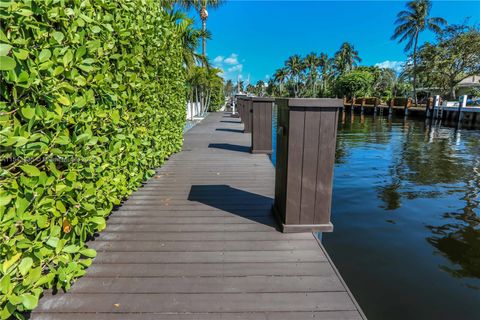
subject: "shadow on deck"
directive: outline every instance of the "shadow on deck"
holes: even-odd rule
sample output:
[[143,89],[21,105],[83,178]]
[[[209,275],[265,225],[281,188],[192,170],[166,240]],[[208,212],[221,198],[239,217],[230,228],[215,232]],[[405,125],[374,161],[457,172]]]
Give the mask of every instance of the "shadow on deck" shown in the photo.
[[157,171],[156,175],[135,192],[109,217],[106,229],[93,241],[88,242],[88,246],[97,250],[97,255],[84,277],[76,281],[68,293],[45,293],[31,319],[49,320],[92,319],[125,320],[290,320],[325,319],[361,320],[365,318],[322,247],[312,233],[285,234],[278,231],[271,212],[274,192],[275,171],[267,155],[249,153],[251,135],[238,133],[244,127],[240,122],[224,120],[225,113],[212,113],[185,134],[184,150],[174,155]]
[[250,147],[239,145],[232,144],[228,143],[212,143],[207,146],[210,148],[214,148],[226,150],[233,151],[241,152],[250,153]]
[[[245,218],[253,222],[263,224],[275,228],[280,231],[271,211],[271,207],[273,203],[273,199],[268,197],[231,187],[227,185],[192,185],[188,198],[188,200],[198,202],[223,211],[231,213],[239,217]],[[245,203],[259,206],[261,207],[248,210],[242,209],[238,204]]]

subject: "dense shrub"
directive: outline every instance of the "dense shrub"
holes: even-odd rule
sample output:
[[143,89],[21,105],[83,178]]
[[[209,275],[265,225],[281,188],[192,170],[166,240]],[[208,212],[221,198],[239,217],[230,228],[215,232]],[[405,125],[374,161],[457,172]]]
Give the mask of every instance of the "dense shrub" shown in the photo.
[[217,111],[221,109],[225,103],[225,97],[224,93],[223,82],[219,82],[221,83],[216,83],[211,89],[211,96],[210,100],[209,111]]
[[90,264],[96,252],[85,247],[85,241],[96,232],[105,228],[105,218],[115,206],[153,172],[152,168],[159,166],[164,159],[181,147],[185,113],[185,82],[183,73],[180,35],[175,23],[156,0],[40,0],[1,1],[0,63],[1,85],[0,122],[1,169],[0,174],[0,300],[1,318],[20,317],[22,312],[34,308],[44,287],[69,288],[72,280],[84,274],[84,268]]
[[372,74],[367,71],[361,70],[354,70],[339,76],[336,81],[336,90],[338,96],[357,97],[362,97],[370,95],[374,78]]

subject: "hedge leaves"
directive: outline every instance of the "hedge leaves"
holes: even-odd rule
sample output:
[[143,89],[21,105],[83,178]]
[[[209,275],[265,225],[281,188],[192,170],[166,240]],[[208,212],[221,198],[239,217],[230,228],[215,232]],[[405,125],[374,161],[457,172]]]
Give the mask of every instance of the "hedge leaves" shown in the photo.
[[1,26],[0,35],[0,145],[1,151],[0,190],[0,316],[3,320],[12,317],[23,318],[22,313],[36,307],[43,289],[53,287],[68,289],[75,278],[82,276],[96,253],[85,246],[85,241],[106,226],[105,218],[111,210],[153,173],[152,169],[161,165],[164,159],[181,147],[185,113],[185,83],[182,61],[181,33],[158,0],[49,0],[35,1],[25,0],[3,1],[0,5]]

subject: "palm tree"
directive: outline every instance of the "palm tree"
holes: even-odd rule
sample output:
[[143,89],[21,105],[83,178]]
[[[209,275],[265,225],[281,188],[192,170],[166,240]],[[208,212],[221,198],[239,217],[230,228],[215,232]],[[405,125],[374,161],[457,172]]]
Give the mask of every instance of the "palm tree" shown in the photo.
[[210,109],[211,104],[211,100],[212,94],[215,89],[221,89],[223,86],[223,78],[219,75],[221,72],[221,70],[216,68],[209,67],[207,68],[202,68],[207,71],[206,72],[206,82],[207,84],[205,90],[206,94],[203,102],[204,110],[203,108],[203,113]]
[[372,87],[373,92],[374,96],[379,97],[389,96],[393,93],[394,87],[395,82],[397,77],[395,70],[388,68],[370,67],[370,71],[373,76],[374,74],[374,81]]
[[246,90],[246,93],[254,94],[255,92],[255,86],[249,83],[246,87],[245,92]]
[[256,93],[258,96],[262,96],[264,95],[264,91],[265,83],[263,80],[259,80],[258,82],[257,80],[256,87]]
[[192,68],[194,66],[198,63],[206,64],[207,63],[204,55],[198,54],[196,51],[201,38],[206,38],[210,39],[210,32],[201,30],[195,28],[193,20],[189,18],[184,14],[178,11],[174,11],[170,13],[170,18],[173,20],[178,21],[177,26],[179,32],[182,36],[182,45],[183,49],[182,52],[184,65],[186,69]]
[[300,75],[304,67],[302,61],[301,57],[298,55],[294,55],[290,57],[289,57],[285,63],[287,71],[293,82],[294,92],[295,97],[298,97]]
[[408,52],[413,46],[413,91],[415,104],[417,104],[416,85],[416,79],[417,51],[419,34],[427,29],[436,32],[441,32],[441,27],[447,23],[445,19],[438,17],[429,18],[429,16],[432,5],[431,0],[414,0],[406,3],[407,10],[403,10],[398,13],[395,23],[397,26],[391,38],[393,40],[398,39],[398,44],[404,41],[408,41],[403,51]]
[[322,96],[325,97],[327,89],[327,83],[330,77],[333,63],[333,60],[329,58],[327,54],[322,52],[319,56],[319,66],[321,69],[321,81],[322,89],[321,87]]
[[[217,8],[224,0],[179,0],[178,2],[187,9],[194,8],[200,16],[202,23],[202,30],[205,34],[207,30],[206,27],[206,22],[208,18],[208,14],[207,7],[213,8]],[[207,37],[203,36],[202,39],[202,55],[206,57],[206,41]]]
[[203,55],[197,54],[196,49],[200,41],[203,36],[209,37],[209,34],[195,28],[193,20],[188,17],[185,13],[175,10],[171,10],[166,16],[171,22],[175,24],[178,32],[181,36],[182,49],[181,51],[185,75],[187,87],[187,97],[189,101],[194,101],[199,102],[199,88],[198,84],[199,78],[199,72],[197,69],[197,63],[201,62],[205,65],[208,65],[208,63]]
[[232,97],[234,93],[235,89],[234,90],[234,85],[232,80],[228,79],[225,84],[224,90],[226,95],[230,97]]
[[271,77],[268,81],[266,89],[266,95],[269,96],[276,96],[276,88],[275,80],[272,78]]
[[335,59],[335,65],[339,74],[343,74],[352,70],[357,64],[357,62],[361,62],[361,58],[360,58],[357,50],[355,50],[354,46],[348,42],[344,42],[341,46],[339,50],[335,54],[334,61]]
[[237,93],[241,93],[244,92],[244,81],[239,79],[237,81],[236,87],[237,85]]
[[315,98],[317,94],[316,87],[318,72],[318,70],[317,70],[320,65],[320,57],[314,52],[312,52],[306,56],[304,60],[304,64],[308,69],[308,77],[310,81],[312,87],[311,88],[313,96]]
[[283,91],[283,85],[285,82],[288,76],[288,70],[285,68],[280,68],[275,72],[273,77],[275,82],[277,82],[279,85],[279,94],[281,95]]

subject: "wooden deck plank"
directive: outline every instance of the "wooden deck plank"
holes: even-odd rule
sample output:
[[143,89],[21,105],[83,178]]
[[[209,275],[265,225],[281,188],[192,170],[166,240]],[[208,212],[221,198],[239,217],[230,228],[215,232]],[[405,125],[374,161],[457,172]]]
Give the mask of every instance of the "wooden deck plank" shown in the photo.
[[227,263],[250,262],[317,262],[326,261],[325,255],[320,250],[307,250],[301,251],[298,250],[294,251],[232,251],[202,252],[108,252],[104,252],[95,259],[95,263],[106,263],[110,264],[121,263]]
[[180,252],[211,251],[281,251],[304,250],[316,250],[317,245],[310,240],[278,241],[224,241],[204,241],[200,242],[180,241],[124,241],[120,240],[114,241],[108,241],[96,240],[88,246],[99,251],[124,252],[132,251],[143,252],[165,252],[163,251]]
[[188,218],[199,217],[217,217],[215,218],[227,217],[237,219],[241,217],[245,218],[252,217],[260,217],[271,216],[271,212],[270,208],[268,209],[263,209],[249,210],[247,209],[237,210],[237,214],[236,217],[232,217],[230,213],[225,212],[221,210],[154,210],[138,210],[134,211],[130,210],[120,210],[115,213],[115,217],[119,218],[122,217],[132,218],[141,217],[156,217],[160,218],[165,217],[173,217],[179,219],[186,217]]
[[270,231],[275,230],[276,226],[272,225],[267,225],[259,223],[257,224],[224,224],[221,223],[217,224],[168,224],[164,225],[158,224],[110,224],[107,231],[118,232],[247,232]]
[[110,232],[104,231],[99,238],[106,240],[126,240],[135,241],[139,240],[166,241],[207,241],[220,240],[227,241],[250,240],[257,240],[261,241],[266,240],[276,240],[280,241],[284,240],[303,239],[311,239],[312,236],[308,234],[289,234],[284,236],[275,232],[165,232],[161,233],[151,232],[148,233],[144,232]]
[[239,263],[221,264],[190,263],[186,264],[94,264],[88,269],[88,277],[114,277],[116,278],[129,277],[137,278],[142,277],[150,278],[161,277],[181,277],[179,276],[197,277],[254,276],[319,276],[327,274],[332,271],[331,265],[326,262],[297,263],[299,262],[288,263],[284,262],[280,263],[258,263],[247,263],[243,262]]
[[330,273],[322,276],[252,276],[230,277],[178,277],[160,278],[162,277],[150,278],[88,278],[74,286],[70,292],[71,294],[100,293],[131,293],[140,294],[157,293],[160,287],[163,293],[271,293],[282,292],[286,293],[293,292],[324,292],[343,291],[343,286],[332,269]]
[[126,314],[116,313],[86,313],[82,314],[76,313],[46,314],[38,314],[35,319],[42,320],[70,320],[74,319],[83,320],[89,320],[93,319],[102,320],[313,320],[362,320],[357,311],[324,311],[322,312],[269,312],[261,313],[257,312],[245,313],[197,313],[193,314],[185,313],[168,314],[162,313],[130,313]]
[[174,224],[245,224],[260,223],[270,225],[274,225],[275,219],[266,213],[262,216],[250,217],[255,218],[254,220],[247,217],[216,216],[212,217],[141,217],[112,217],[108,220],[109,224],[159,224],[163,225]]
[[124,294],[109,293],[100,295],[92,294],[80,294],[46,295],[36,312],[48,311],[53,312],[82,312],[86,310],[93,312],[115,312],[119,313],[128,312],[161,312],[165,313],[192,312],[276,312],[336,310],[341,311],[356,310],[355,306],[346,292],[315,292],[305,293],[233,293],[229,294],[219,293],[181,294],[160,293],[138,294],[122,293]]
[[87,245],[98,252],[86,275],[75,283],[69,293],[45,293],[31,319],[88,319],[251,320],[300,320],[307,319],[354,320],[365,319],[325,251],[311,233],[293,234],[280,234],[271,212],[274,190],[274,169],[267,155],[249,153],[250,135],[241,133],[242,126],[239,121],[221,113],[209,116],[185,135],[184,151],[171,156],[162,168],[157,169],[155,175],[112,212],[107,222],[107,228]]

